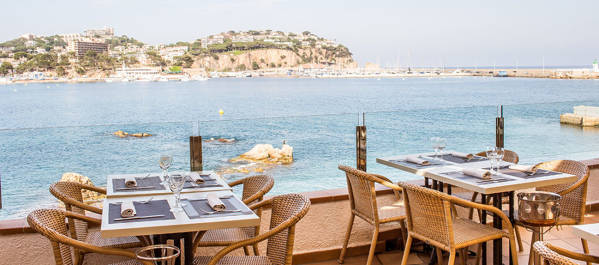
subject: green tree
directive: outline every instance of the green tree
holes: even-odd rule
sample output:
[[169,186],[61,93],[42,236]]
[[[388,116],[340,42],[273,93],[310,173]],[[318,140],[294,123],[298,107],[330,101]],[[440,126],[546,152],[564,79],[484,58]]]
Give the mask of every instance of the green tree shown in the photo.
[[11,63],[7,62],[3,62],[0,66],[0,74],[2,75],[6,75],[11,71],[13,70],[13,65]]
[[86,71],[84,68],[80,67],[76,67],[76,69],[75,69],[77,74],[82,75],[83,75],[87,72]]
[[241,64],[237,66],[236,66],[235,70],[238,71],[245,71],[247,68],[245,64]]
[[271,62],[269,66],[271,67],[269,68],[275,68],[276,67],[275,63]]
[[71,64],[69,60],[68,55],[64,55],[60,56],[60,61],[59,59],[58,65],[63,66],[69,66]]
[[305,31],[301,33],[304,35],[310,35],[311,34],[310,31]]
[[56,72],[58,76],[64,76],[66,75],[66,71],[64,67],[63,66],[59,66],[56,68]]
[[253,63],[252,61],[252,70],[256,70],[260,69],[260,67],[258,63],[254,61]]

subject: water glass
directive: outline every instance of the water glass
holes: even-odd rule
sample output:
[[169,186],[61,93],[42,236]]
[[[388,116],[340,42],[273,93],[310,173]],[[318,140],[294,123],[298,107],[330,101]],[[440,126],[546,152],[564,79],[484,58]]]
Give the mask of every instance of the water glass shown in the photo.
[[495,146],[488,146],[486,149],[486,155],[489,160],[490,164],[490,170],[493,172],[491,173],[496,173],[495,169],[495,165],[496,157],[497,155]]
[[438,137],[431,137],[430,139],[432,146],[432,147],[434,150],[434,159],[437,160],[438,158],[439,149],[440,145],[440,138]]
[[446,147],[446,139],[444,138],[438,138],[438,148],[439,152],[443,153],[442,152]]
[[504,153],[504,148],[500,147],[496,147],[495,150],[496,155],[495,156],[496,163],[497,167],[497,172],[499,169],[501,161],[503,161]]
[[175,193],[175,195],[176,201],[175,206],[172,210],[173,212],[182,210],[180,203],[180,194],[184,186],[185,180],[185,176],[181,174],[173,174],[168,178],[169,186],[170,190]]
[[160,167],[163,171],[163,179],[162,183],[163,185],[167,185],[168,183],[168,169],[172,164],[172,160],[173,162],[172,156],[168,155],[162,155],[161,157],[160,155],[159,164]]

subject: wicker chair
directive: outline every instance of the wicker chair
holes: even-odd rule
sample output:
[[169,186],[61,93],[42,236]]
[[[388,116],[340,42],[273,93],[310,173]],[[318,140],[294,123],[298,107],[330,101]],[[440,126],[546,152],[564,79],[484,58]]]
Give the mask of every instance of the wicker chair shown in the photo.
[[[227,246],[232,244],[235,242],[249,239],[260,233],[259,232],[260,226],[255,227],[233,228],[212,230],[206,231],[203,235],[197,237],[194,243],[196,247],[200,247]],[[261,175],[256,175],[245,178],[229,183],[231,187],[243,184],[242,199],[245,204],[250,205],[262,201],[264,195],[270,191],[274,184],[274,180],[271,176]],[[256,243],[253,247],[254,255],[259,255],[258,246]],[[257,216],[261,216],[262,208],[258,208],[256,212]],[[245,254],[249,256],[249,250],[247,246],[244,249]]]
[[339,169],[345,172],[347,181],[351,213],[343,246],[338,261],[339,263],[343,263],[355,217],[357,216],[371,224],[374,228],[367,264],[370,265],[373,259],[379,232],[379,228],[380,224],[395,223],[399,223],[402,233],[402,238],[405,230],[405,210],[401,201],[399,190],[393,189],[397,202],[390,206],[378,207],[377,202],[375,188],[375,183],[379,183],[384,185],[392,183],[386,177],[374,174],[370,174],[347,166],[340,165]]
[[[561,214],[557,223],[559,225],[570,225],[581,224],[584,222],[584,218],[586,207],[586,203],[587,187],[589,175],[589,168],[581,162],[569,160],[553,160],[555,161],[544,162],[535,166],[536,168],[566,173],[578,176],[578,179],[572,183],[546,186],[535,189],[541,191],[553,192],[562,196],[560,203],[560,210]],[[529,259],[529,265],[533,263],[533,244],[540,239],[539,228],[533,227],[533,233],[531,243],[531,247]],[[581,239],[582,246],[585,254],[589,254],[588,244],[585,239]],[[516,219],[516,225],[527,227],[525,224]]]
[[[197,256],[194,260],[194,264],[198,265],[203,264],[216,265],[242,265],[246,264],[257,265],[292,265],[292,258],[296,223],[302,219],[308,211],[310,206],[310,201],[306,196],[298,194],[287,194],[277,196],[250,206],[250,208],[255,209],[271,206],[271,218],[269,230],[253,238],[242,241],[236,242],[219,251],[215,256]],[[246,246],[254,245],[267,239],[267,243],[266,256],[226,256],[227,254],[236,249]]]
[[[476,203],[427,188],[400,182],[399,186],[403,187],[404,201],[406,206],[408,233],[408,237],[401,265],[406,265],[412,242],[416,238],[436,247],[438,261],[441,265],[442,257],[441,249],[450,252],[448,265],[454,265],[457,250],[461,251],[462,264],[466,264],[465,250],[470,246],[480,244],[484,242],[505,237],[509,239],[511,251],[515,253],[516,249],[513,228],[508,218],[501,210],[489,205]],[[506,225],[506,230],[500,230],[484,224],[477,223],[469,219],[457,217],[452,210],[452,204],[479,209],[491,212],[499,216]],[[512,255],[513,265],[518,265],[517,255]]]
[[589,263],[599,263],[599,257],[590,255],[577,253],[551,245],[548,243],[543,241],[539,241],[534,244],[534,252],[541,257],[542,263],[540,264],[549,265],[579,265],[571,259],[572,259]]
[[[61,181],[51,185],[49,189],[51,194],[64,203],[66,210],[83,215],[85,215],[85,210],[102,215],[102,209],[89,205],[83,202],[83,197],[82,192],[87,191],[91,191],[103,194],[106,194],[106,189],[74,182],[67,182]],[[68,218],[70,236],[74,239],[94,245],[113,248],[119,248],[123,249],[140,247],[149,244],[150,240],[145,237],[133,237],[103,238],[98,231],[88,232],[88,222],[83,221],[72,218]],[[82,264],[86,252],[75,248],[75,264]]]
[[[75,219],[82,222],[99,224],[98,220],[90,217],[72,212],[56,209],[38,209],[30,213],[27,218],[29,225],[35,230],[50,240],[51,245],[54,255],[56,265],[74,265],[81,261],[74,260],[71,251],[71,247],[75,250],[79,250],[80,253],[97,253],[101,254],[122,256],[135,259],[136,255],[133,251],[117,248],[96,245],[85,242],[69,237],[64,218]],[[137,264],[150,265],[154,263],[148,262],[130,260],[122,263],[116,263],[121,265],[128,264]]]

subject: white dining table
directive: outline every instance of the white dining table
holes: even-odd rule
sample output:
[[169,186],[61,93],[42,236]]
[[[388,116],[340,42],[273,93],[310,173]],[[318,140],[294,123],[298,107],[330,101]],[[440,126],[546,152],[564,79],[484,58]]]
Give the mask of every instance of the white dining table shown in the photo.
[[[162,173],[139,173],[135,174],[115,174],[107,176],[107,185],[106,189],[107,191],[106,198],[149,195],[172,194],[172,191],[165,185],[160,184],[160,189],[137,189],[133,188],[125,190],[117,190],[114,185],[114,180],[122,180],[127,177],[140,178],[142,179],[147,178],[158,178],[162,179]],[[208,187],[186,188],[182,190],[182,193],[191,193],[208,191],[231,190],[231,189],[223,178],[214,172],[212,171],[196,171],[192,172],[182,171],[175,171],[168,174],[182,174],[187,175],[191,174],[204,175],[208,175],[216,181],[214,182],[221,186],[213,187],[214,186]]]
[[572,230],[574,234],[593,243],[598,244],[599,244],[599,223],[592,223],[594,224],[589,224],[575,225],[571,226]]
[[[175,244],[180,246],[183,252],[185,264],[192,264],[193,258],[193,240],[199,236],[198,232],[216,229],[240,227],[251,227],[260,225],[260,218],[242,202],[240,198],[234,194],[230,186],[218,175],[213,174],[224,187],[217,189],[189,189],[181,193],[181,200],[184,210],[176,211],[171,211],[176,205],[175,195],[170,191],[146,191],[142,190],[127,192],[123,194],[112,194],[104,200],[100,231],[102,236],[108,238],[126,236],[153,236],[161,241],[168,239],[175,239]],[[240,209],[242,213],[216,214],[211,214],[198,210],[199,215],[192,215],[188,214],[192,202],[204,201],[209,193],[235,203],[236,207]],[[135,202],[138,220],[117,220],[120,216],[122,202]],[[152,218],[147,219],[148,215],[139,214],[142,206],[146,211],[160,209],[160,214],[151,213]],[[115,177],[123,178],[122,174],[108,176],[108,191],[112,190],[111,181]],[[184,245],[178,244],[180,238],[184,239]],[[145,176],[148,174],[131,174],[137,176]],[[180,265],[180,259],[175,263]]]
[[[530,175],[520,172],[515,172],[508,167],[513,163],[502,161],[498,162],[499,171],[493,174],[490,179],[470,176],[461,173],[464,168],[489,170],[490,162],[487,158],[475,156],[472,160],[464,159],[458,159],[454,156],[450,159],[444,158],[455,151],[449,150],[438,154],[427,153],[400,155],[381,158],[376,159],[377,163],[399,169],[403,171],[425,177],[425,186],[430,187],[428,179],[433,179],[432,187],[442,192],[447,183],[447,193],[451,194],[451,187],[456,186],[469,191],[480,193],[483,198],[490,196],[494,198],[494,206],[501,209],[502,196],[508,195],[509,201],[509,207],[508,216],[513,222],[514,218],[514,191],[558,184],[570,183],[577,180],[577,176],[560,172],[544,171],[537,170],[537,174]],[[502,265],[502,245],[501,240],[493,240],[493,265]],[[409,156],[431,161],[431,165],[425,166],[406,161]],[[493,223],[495,228],[502,229],[502,221],[495,215]],[[486,247],[483,247],[482,257],[486,257]],[[481,222],[486,224],[486,218],[482,218]],[[486,265],[486,258],[481,261]],[[487,214],[483,212],[483,217]]]

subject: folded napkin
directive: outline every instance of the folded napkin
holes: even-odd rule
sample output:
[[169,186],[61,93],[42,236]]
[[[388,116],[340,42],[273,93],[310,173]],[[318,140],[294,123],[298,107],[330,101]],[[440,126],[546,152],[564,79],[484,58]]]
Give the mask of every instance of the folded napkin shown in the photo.
[[533,173],[537,170],[534,165],[510,165],[509,168],[510,169],[522,172],[529,173]]
[[125,176],[125,186],[129,188],[132,188],[137,186],[137,183],[135,177],[131,176],[127,176],[126,178]]
[[206,181],[199,175],[193,174],[190,174],[189,177],[191,180],[197,184],[202,184]]
[[472,159],[474,157],[473,154],[470,154],[458,152],[451,152],[451,155],[457,157],[468,159]]
[[221,201],[218,195],[214,194],[208,194],[207,196],[207,200],[209,205],[213,210],[218,212],[221,211],[225,210],[226,208],[225,204]]
[[462,171],[463,174],[467,175],[481,178],[486,179],[490,179],[492,175],[492,174],[490,171],[486,170],[471,168],[463,168]]
[[407,158],[406,156],[406,161],[409,162],[421,165],[430,165],[430,162],[426,160],[418,158],[419,157],[413,156],[408,156]]
[[134,205],[132,201],[128,201],[126,202],[122,202],[121,207],[121,217],[125,218],[130,217],[132,217],[136,215],[136,211]]

